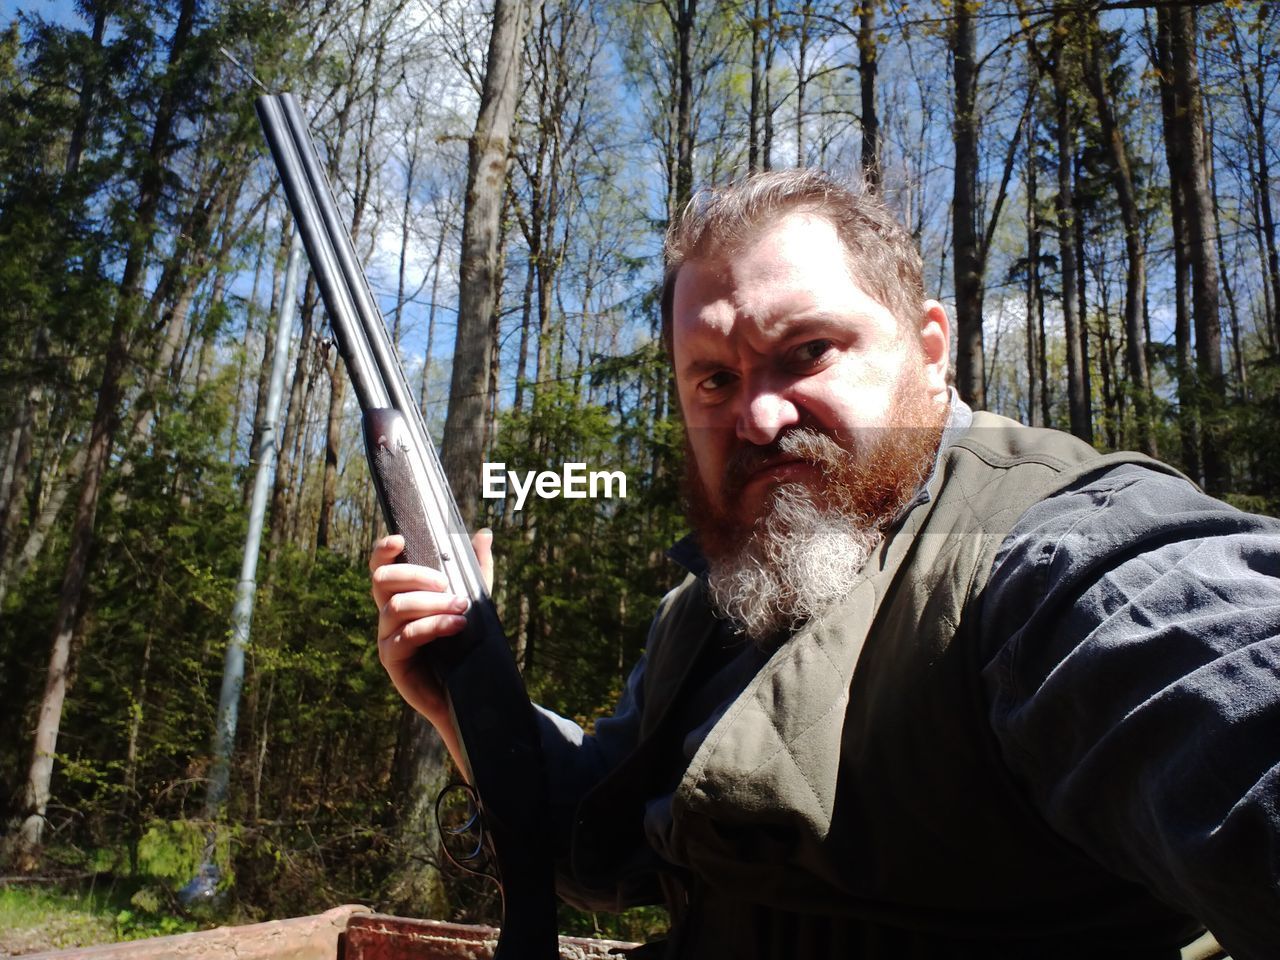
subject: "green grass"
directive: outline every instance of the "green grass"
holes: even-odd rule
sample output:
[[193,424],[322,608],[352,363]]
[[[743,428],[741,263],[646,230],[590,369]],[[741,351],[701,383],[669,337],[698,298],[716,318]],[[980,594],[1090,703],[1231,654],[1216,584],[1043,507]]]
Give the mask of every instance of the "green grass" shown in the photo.
[[19,954],[42,950],[91,945],[116,940],[114,917],[92,899],[34,888],[25,885],[0,887],[0,954]]
[[196,930],[197,923],[162,912],[140,891],[130,896],[117,888],[79,891],[40,887],[30,884],[0,885],[0,956],[121,941]]

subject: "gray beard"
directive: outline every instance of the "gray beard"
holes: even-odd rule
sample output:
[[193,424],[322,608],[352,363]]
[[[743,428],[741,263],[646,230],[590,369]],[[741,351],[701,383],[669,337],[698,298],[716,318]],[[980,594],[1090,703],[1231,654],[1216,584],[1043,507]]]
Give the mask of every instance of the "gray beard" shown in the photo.
[[798,484],[787,484],[776,490],[771,506],[740,551],[712,560],[709,571],[710,598],[715,610],[761,647],[826,611],[835,602],[847,595],[853,582],[884,537],[878,526],[865,526],[840,513],[815,503],[809,490]]

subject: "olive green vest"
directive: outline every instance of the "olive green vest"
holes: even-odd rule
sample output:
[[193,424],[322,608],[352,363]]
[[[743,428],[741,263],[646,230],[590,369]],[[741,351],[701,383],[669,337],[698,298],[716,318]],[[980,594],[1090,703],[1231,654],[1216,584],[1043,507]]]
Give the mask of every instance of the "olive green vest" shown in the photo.
[[[1088,475],[1126,461],[1174,471],[1136,454],[1101,455],[1065,433],[1027,428],[988,413],[975,413],[971,430],[942,453],[925,502],[913,508],[886,538],[844,600],[783,643],[716,724],[680,778],[672,806],[672,846],[684,871],[665,887],[678,919],[671,955],[683,957],[1089,957],[1174,958],[1197,925],[1106,871],[1051,831],[1008,774],[991,730],[980,676],[997,640],[981,637],[979,607],[995,553],[1026,509]],[[651,637],[646,670],[642,747],[582,803],[575,842],[574,865],[587,882],[623,867],[622,897],[636,888],[624,874],[648,863],[636,823],[645,798],[662,789],[658,773],[679,744],[662,723],[715,622],[701,580],[691,576],[664,604]]]

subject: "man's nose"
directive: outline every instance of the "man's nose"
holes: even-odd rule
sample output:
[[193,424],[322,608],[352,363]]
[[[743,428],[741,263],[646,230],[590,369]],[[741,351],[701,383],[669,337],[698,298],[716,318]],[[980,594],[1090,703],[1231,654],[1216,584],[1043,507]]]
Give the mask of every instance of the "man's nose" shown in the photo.
[[770,387],[763,387],[746,394],[745,405],[740,414],[737,426],[738,439],[757,445],[766,445],[775,441],[781,432],[800,423],[800,412],[794,401],[781,391]]

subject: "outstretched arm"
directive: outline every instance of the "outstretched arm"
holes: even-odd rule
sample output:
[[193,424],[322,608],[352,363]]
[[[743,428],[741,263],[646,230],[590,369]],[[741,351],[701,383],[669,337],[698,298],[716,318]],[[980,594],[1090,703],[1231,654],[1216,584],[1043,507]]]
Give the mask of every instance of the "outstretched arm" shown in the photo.
[[1237,959],[1271,957],[1280,938],[1280,522],[1243,513],[1196,491],[1186,481],[1126,466],[1044,502],[1026,514],[997,557],[984,603],[984,633],[998,644],[984,673],[991,704],[991,722],[1008,764],[1054,829],[1114,872],[1139,883],[1203,921]]

